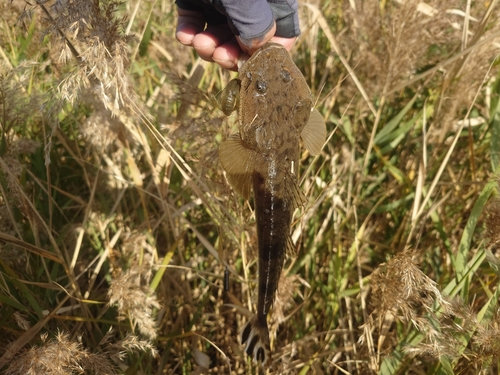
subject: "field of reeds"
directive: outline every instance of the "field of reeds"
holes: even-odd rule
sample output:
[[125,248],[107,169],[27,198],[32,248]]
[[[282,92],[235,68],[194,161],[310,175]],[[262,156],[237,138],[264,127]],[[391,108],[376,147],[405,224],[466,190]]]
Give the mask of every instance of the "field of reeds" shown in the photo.
[[[0,4],[0,373],[11,375],[38,374],[416,374],[498,374],[500,357],[500,202],[497,197],[500,156],[500,6],[497,1],[444,0],[300,1],[301,36],[291,54],[304,75],[327,125],[328,139],[319,157],[302,152],[299,183],[309,202],[295,213],[292,234],[298,256],[286,262],[270,319],[272,366],[265,371],[244,355],[237,334],[256,308],[257,258],[254,206],[233,193],[218,161],[218,145],[237,129],[237,114],[227,117],[217,108],[216,95],[236,75],[199,59],[193,51],[175,41],[176,9],[171,0],[55,0],[12,1]],[[229,291],[224,289],[224,274],[229,275]]]

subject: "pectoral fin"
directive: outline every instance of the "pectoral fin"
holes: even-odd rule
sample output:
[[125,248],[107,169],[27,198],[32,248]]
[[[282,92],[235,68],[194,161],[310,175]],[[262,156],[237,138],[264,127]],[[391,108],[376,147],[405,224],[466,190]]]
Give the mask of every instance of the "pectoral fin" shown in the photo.
[[256,157],[255,151],[249,149],[242,144],[241,137],[237,134],[231,136],[225,141],[221,145],[219,149],[219,156],[222,166],[226,172],[227,179],[235,191],[245,199],[249,199],[252,184],[251,180],[252,174],[255,168],[254,166]]
[[323,118],[319,112],[315,109],[313,109],[310,115],[309,121],[303,129],[301,135],[301,137],[307,150],[308,150],[311,155],[318,155],[322,148],[326,138],[326,126]]

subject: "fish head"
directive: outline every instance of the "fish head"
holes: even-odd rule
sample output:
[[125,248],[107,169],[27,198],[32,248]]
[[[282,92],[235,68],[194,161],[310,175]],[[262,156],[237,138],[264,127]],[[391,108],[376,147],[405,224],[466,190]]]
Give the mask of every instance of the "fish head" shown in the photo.
[[[287,50],[281,44],[273,43],[267,43],[253,54],[240,69],[239,78],[241,83],[240,94],[240,129],[243,139],[250,141],[256,138],[256,132],[273,118],[283,118],[279,125],[285,127],[289,131],[296,130],[299,134],[308,121],[313,105],[309,88],[305,79],[301,72],[295,64]],[[276,116],[279,111],[286,112],[286,116]]]

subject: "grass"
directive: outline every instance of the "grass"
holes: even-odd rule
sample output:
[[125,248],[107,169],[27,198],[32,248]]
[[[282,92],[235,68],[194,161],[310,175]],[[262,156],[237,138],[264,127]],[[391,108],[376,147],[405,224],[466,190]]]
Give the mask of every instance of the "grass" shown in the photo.
[[[175,6],[169,1],[79,1],[29,4],[19,0],[2,5],[0,20],[0,370],[7,374],[140,374],[265,373],[244,356],[236,337],[256,303],[256,234],[252,204],[242,200],[231,191],[218,162],[217,149],[221,141],[237,130],[237,116],[224,117],[213,99],[234,75],[199,60],[193,51],[175,42]],[[306,78],[328,127],[328,142],[315,159],[304,151],[301,160],[301,186],[309,201],[296,215],[292,231],[298,257],[287,261],[270,320],[273,354],[271,374],[497,374],[499,366],[499,244],[500,208],[497,198],[500,145],[499,137],[498,2],[430,1],[426,3],[389,1],[325,1],[317,5],[301,3],[302,35],[291,54]],[[223,291],[226,269],[229,274],[229,291]]]

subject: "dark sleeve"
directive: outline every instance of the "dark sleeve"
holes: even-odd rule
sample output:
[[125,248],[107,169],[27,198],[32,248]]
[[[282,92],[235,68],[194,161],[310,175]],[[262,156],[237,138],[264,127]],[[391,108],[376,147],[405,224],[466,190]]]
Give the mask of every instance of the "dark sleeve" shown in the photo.
[[197,11],[203,13],[204,17],[208,24],[218,25],[223,24],[228,24],[226,15],[217,10],[212,3],[212,1],[190,0],[176,0],[175,2],[178,7],[185,10]]
[[272,27],[274,21],[276,21],[276,36],[289,38],[300,35],[300,31],[298,17],[298,9],[297,0],[214,0],[214,5],[219,8],[216,4],[220,2],[225,12],[229,17],[241,38],[246,40],[262,38]]
[[268,2],[273,12],[274,17],[276,22],[277,30],[275,35],[277,36],[289,38],[299,36],[301,32],[299,26],[298,9],[298,5],[297,0],[270,0]]
[[176,4],[183,9],[202,11],[208,24],[217,24],[228,23],[235,35],[239,35],[243,42],[261,38],[271,29],[274,21],[276,21],[276,36],[289,38],[300,35],[297,0],[183,0],[177,0]]

